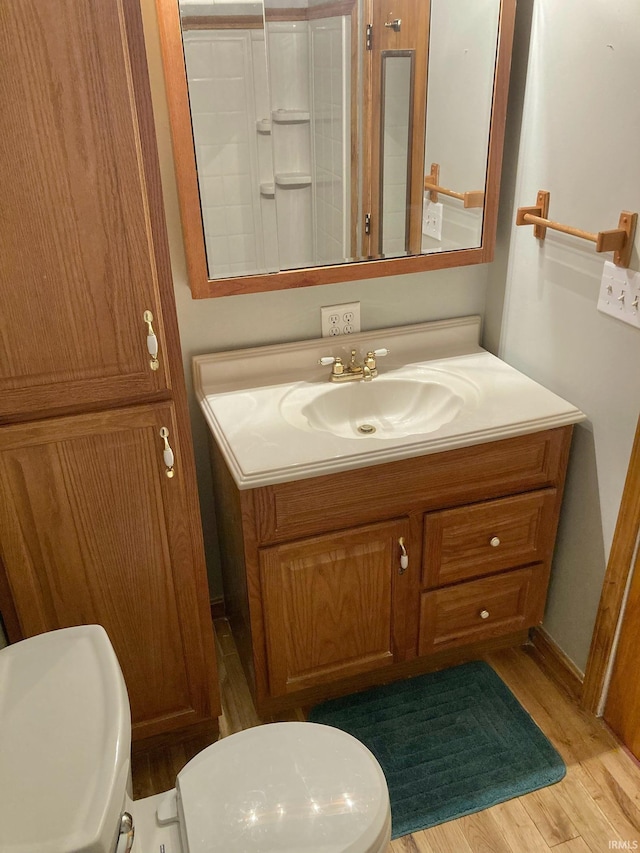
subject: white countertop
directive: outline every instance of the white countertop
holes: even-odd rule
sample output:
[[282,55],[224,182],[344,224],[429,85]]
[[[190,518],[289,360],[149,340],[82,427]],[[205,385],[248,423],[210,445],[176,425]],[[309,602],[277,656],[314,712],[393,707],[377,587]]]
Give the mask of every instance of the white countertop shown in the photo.
[[[338,472],[510,437],[575,423],[585,418],[580,410],[478,346],[480,323],[478,316],[379,330],[334,339],[330,338],[198,356],[193,359],[194,380],[197,397],[210,429],[240,490]],[[318,366],[317,359],[325,355],[347,355],[352,347],[360,352],[386,346],[391,354],[378,361],[378,376],[372,384],[409,377],[442,377],[445,382],[469,387],[465,405],[454,419],[429,432],[383,438],[376,436],[345,437],[306,426],[304,418],[283,417],[284,399],[312,397],[332,385],[329,381],[331,368]]]

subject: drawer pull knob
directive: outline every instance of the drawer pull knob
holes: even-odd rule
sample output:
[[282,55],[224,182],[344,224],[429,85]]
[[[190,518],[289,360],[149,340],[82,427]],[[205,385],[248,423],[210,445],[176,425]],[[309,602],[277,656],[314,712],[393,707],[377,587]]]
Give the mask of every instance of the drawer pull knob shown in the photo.
[[489,612],[485,609],[484,609],[480,611],[479,615],[481,619],[485,620],[490,617],[489,616]]
[[500,545],[500,541],[499,537],[495,536],[494,536],[490,539],[490,543],[491,547],[497,547]]

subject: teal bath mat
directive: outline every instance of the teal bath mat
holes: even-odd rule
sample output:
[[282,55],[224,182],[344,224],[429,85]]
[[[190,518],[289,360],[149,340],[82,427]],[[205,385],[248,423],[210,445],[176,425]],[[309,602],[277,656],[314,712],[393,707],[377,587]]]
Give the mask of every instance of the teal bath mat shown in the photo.
[[355,736],[373,752],[382,767],[389,787],[392,815],[392,837],[396,838],[485,808],[557,782],[565,776],[566,768],[558,753],[491,667],[483,662],[474,662],[321,703],[312,709],[308,720],[337,727]]

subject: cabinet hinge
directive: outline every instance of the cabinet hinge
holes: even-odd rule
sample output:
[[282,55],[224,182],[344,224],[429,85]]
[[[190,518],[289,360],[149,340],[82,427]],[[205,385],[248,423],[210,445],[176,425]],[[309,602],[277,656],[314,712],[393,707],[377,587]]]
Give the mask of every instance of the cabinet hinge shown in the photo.
[[366,27],[366,42],[365,42],[367,50],[372,50],[373,26],[372,24],[367,24]]
[[370,235],[371,233],[371,213],[366,213],[364,219],[364,227],[365,235]]

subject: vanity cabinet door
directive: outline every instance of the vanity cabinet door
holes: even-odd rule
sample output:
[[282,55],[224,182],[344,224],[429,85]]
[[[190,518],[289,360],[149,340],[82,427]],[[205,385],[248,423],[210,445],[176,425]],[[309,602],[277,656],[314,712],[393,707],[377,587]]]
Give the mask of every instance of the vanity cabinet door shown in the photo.
[[[98,623],[105,627],[121,663],[130,699],[136,739],[210,720],[219,708],[212,632],[203,559],[189,494],[189,473],[184,462],[173,405],[168,402],[0,428],[0,566],[3,570],[0,605],[17,623],[11,633],[26,637],[71,625]],[[168,479],[161,428],[168,428],[168,441],[175,457],[174,476]]]
[[[1,178],[2,226],[0,230],[0,422],[48,415],[166,397],[171,384],[161,302],[171,303],[171,279],[138,0],[5,0],[0,11],[0,53],[5,71],[0,89],[0,137],[6,165]],[[160,344],[157,370],[149,362],[145,310],[153,315],[152,328]]]
[[394,590],[400,567],[400,537],[409,538],[408,519],[359,527],[342,533],[323,535],[260,550],[260,569],[266,638],[270,696],[278,696],[388,666],[393,663]]

